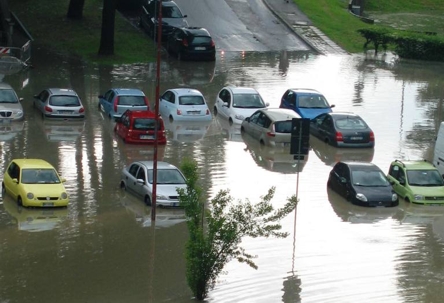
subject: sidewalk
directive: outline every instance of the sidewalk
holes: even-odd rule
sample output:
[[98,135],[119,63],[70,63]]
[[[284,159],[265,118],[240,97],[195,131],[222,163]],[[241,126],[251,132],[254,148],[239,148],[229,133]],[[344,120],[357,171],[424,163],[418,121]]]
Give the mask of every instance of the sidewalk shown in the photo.
[[276,17],[299,37],[305,41],[315,51],[321,54],[347,54],[347,52],[337,45],[318,29],[312,25],[312,23],[306,15],[301,12],[296,4],[291,0],[262,0],[264,3]]

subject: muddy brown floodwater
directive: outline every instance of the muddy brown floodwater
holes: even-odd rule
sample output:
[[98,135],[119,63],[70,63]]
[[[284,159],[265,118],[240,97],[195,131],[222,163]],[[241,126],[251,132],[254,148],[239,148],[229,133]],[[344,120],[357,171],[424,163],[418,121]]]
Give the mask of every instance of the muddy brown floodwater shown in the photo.
[[[279,106],[281,95],[290,87],[315,88],[324,94],[336,111],[350,111],[360,114],[374,130],[377,145],[371,150],[334,149],[313,138],[308,158],[299,164],[286,153],[261,148],[242,137],[238,128],[217,117],[209,124],[187,125],[179,123],[168,124],[168,144],[159,150],[159,159],[178,165],[183,157],[191,157],[198,162],[202,184],[207,198],[211,199],[220,189],[229,189],[233,198],[256,201],[272,186],[277,186],[273,204],[282,207],[286,199],[297,192],[300,201],[296,212],[282,220],[283,229],[291,235],[285,239],[243,239],[242,245],[248,253],[256,255],[257,270],[233,261],[228,263],[207,302],[440,302],[444,296],[444,255],[443,248],[444,226],[444,207],[413,206],[402,201],[397,208],[368,208],[353,206],[327,190],[326,183],[329,171],[337,160],[355,160],[373,162],[386,171],[393,159],[430,159],[438,126],[443,119],[444,81],[444,64],[398,60],[392,56],[339,55],[319,56],[303,52],[229,52],[219,55],[216,62],[188,63],[166,58],[162,61],[161,91],[174,87],[192,87],[202,91],[212,109],[218,91],[226,84],[256,87],[271,107]],[[113,66],[87,65],[79,61],[42,53],[33,57],[35,68],[12,75],[4,75],[2,80],[12,85],[24,100],[25,121],[9,126],[2,126],[0,134],[0,177],[10,159],[25,157],[42,158],[52,163],[67,180],[70,203],[68,209],[46,210],[18,208],[16,202],[4,196],[0,208],[0,302],[191,302],[192,295],[186,284],[184,247],[188,235],[182,210],[158,209],[156,223],[150,220],[150,207],[144,206],[141,200],[119,189],[120,172],[124,165],[139,159],[153,159],[152,147],[127,145],[113,135],[113,123],[97,110],[97,96],[111,87],[133,87],[142,89],[154,104],[155,86],[155,63]],[[32,96],[45,87],[73,87],[85,103],[87,116],[84,123],[64,123],[42,120],[32,106]]]

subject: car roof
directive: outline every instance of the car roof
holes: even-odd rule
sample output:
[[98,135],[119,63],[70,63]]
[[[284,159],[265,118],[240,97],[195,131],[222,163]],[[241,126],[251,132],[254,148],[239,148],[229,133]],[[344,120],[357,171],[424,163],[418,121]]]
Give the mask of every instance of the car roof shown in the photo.
[[280,121],[287,120],[295,118],[301,118],[300,115],[291,109],[279,108],[264,108],[259,110],[263,112],[268,116],[274,121]]
[[140,89],[130,88],[114,88],[111,90],[113,90],[119,95],[123,95],[140,96],[145,96],[145,94]]
[[206,29],[202,27],[182,27],[184,28],[180,28],[188,34],[186,35],[199,36],[206,36],[211,37],[207,29]]
[[230,86],[226,86],[225,89],[227,89],[231,90],[233,94],[258,94],[258,92],[256,89],[249,87],[244,87]]
[[[157,161],[157,168],[160,169],[177,169],[177,167],[172,164],[165,162],[161,161]],[[153,167],[154,161],[137,161],[132,164],[137,163],[146,167],[149,169],[153,169]]]
[[331,112],[329,113],[324,113],[333,117],[334,118],[341,118],[352,117],[359,118],[363,119],[360,116],[354,113],[350,112]]
[[376,165],[372,163],[367,162],[349,161],[341,161],[341,163],[343,163],[352,168],[363,168],[372,169],[372,170],[376,169],[380,170],[380,168]]
[[51,164],[46,161],[42,159],[30,159],[23,158],[19,159],[13,159],[12,162],[14,162],[22,168],[54,168]]
[[315,89],[309,88],[292,88],[288,89],[288,90],[298,93],[308,93],[321,94],[320,92]]
[[168,90],[175,92],[177,95],[181,96],[188,95],[194,95],[203,96],[201,92],[199,90],[191,88],[173,88]]
[[[153,118],[155,117],[155,113],[151,111],[133,110],[128,110],[130,116],[134,118]],[[161,120],[161,117],[159,117],[159,120]]]
[[0,89],[13,89],[12,86],[6,83],[2,82],[0,82]]
[[68,95],[77,96],[77,94],[73,89],[65,88],[49,88],[48,91],[53,95]]
[[429,162],[425,160],[409,160],[403,161],[399,160],[395,160],[392,164],[397,163],[409,170],[416,170],[431,169],[436,170],[436,167],[435,167]]

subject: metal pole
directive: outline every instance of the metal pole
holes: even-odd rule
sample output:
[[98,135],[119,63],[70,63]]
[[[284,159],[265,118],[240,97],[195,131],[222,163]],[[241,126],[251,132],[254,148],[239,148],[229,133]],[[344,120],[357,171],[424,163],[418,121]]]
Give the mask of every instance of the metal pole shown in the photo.
[[158,16],[157,41],[157,59],[156,82],[155,105],[155,139],[154,146],[153,169],[153,182],[152,203],[151,220],[154,221],[156,220],[156,207],[157,185],[157,172],[158,138],[159,111],[160,85],[160,68],[161,56],[162,22],[162,0],[158,0],[159,2]]

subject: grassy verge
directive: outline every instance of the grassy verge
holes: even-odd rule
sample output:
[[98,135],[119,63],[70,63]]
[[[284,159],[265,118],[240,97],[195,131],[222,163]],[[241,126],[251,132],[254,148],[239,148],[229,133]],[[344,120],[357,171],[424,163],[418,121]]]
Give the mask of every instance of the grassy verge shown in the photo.
[[102,58],[97,56],[100,42],[102,15],[102,9],[103,0],[89,0],[85,1],[83,20],[75,21],[67,19],[66,16],[68,10],[69,0],[16,0],[9,3],[10,10],[14,12],[26,27],[34,39],[36,44],[55,50],[61,53],[74,54],[91,61],[99,61],[105,63],[131,63],[155,61],[156,45],[141,31],[135,30],[131,24],[117,13],[115,19],[114,56]]

